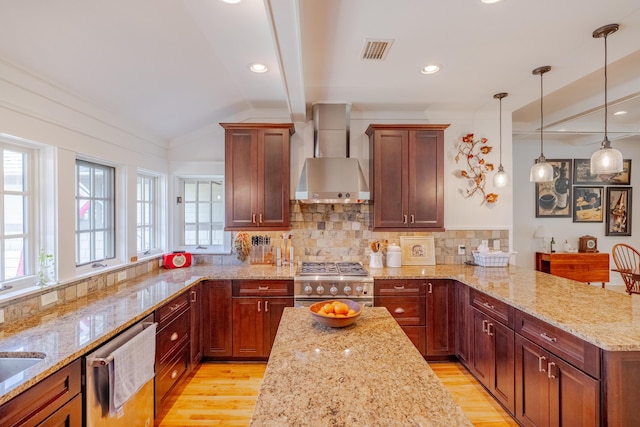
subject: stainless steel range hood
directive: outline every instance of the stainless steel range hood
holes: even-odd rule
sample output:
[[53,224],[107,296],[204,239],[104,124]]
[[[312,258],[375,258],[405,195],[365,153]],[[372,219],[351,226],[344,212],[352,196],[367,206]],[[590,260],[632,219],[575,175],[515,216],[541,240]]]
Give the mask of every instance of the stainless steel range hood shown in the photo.
[[314,158],[306,158],[295,194],[296,199],[303,203],[361,203],[370,199],[370,192],[358,160],[349,156],[349,138],[350,104],[313,104],[314,141]]

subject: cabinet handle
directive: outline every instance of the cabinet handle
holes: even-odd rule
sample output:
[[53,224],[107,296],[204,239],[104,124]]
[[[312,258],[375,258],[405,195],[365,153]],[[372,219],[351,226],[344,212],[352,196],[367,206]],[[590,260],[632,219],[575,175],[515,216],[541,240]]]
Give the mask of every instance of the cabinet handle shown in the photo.
[[407,224],[408,220],[407,222],[407,215],[403,215],[403,223],[406,224]]
[[428,293],[431,294],[433,293],[433,286],[431,282],[429,282],[428,285]]
[[265,311],[266,312],[268,312],[268,300],[265,300],[265,305],[264,303]]
[[543,356],[539,356],[539,372],[545,372],[545,368],[543,366],[543,362],[546,361],[546,357]]
[[488,331],[488,322],[487,320],[483,320],[482,323],[482,332],[485,333]]
[[174,370],[171,374],[170,377],[171,379],[175,379],[178,375],[178,370]]
[[261,312],[261,301],[258,301],[257,304],[258,308],[258,312]]
[[411,223],[414,224],[415,222],[415,215],[413,214],[411,214]]
[[258,290],[261,291],[265,291],[269,289],[269,286],[258,286]]
[[254,214],[256,213],[252,214],[252,223],[255,224],[256,222],[256,214]]
[[540,334],[540,337],[546,340],[546,341],[555,343],[558,340],[554,337],[549,336],[544,332]]
[[554,373],[552,373],[552,369],[557,366],[556,365],[554,362],[549,362],[548,365],[548,370],[547,375],[549,379],[554,379],[556,378],[556,374]]
[[487,332],[488,336],[493,336],[494,334],[491,329],[492,327],[495,328],[495,325],[493,323],[489,323],[487,327]]
[[495,306],[491,304],[490,304],[487,302],[482,302],[482,305],[489,309],[494,310],[495,308]]
[[405,286],[403,285],[394,285],[394,289],[397,290],[401,290],[405,289]]
[[180,309],[180,304],[177,303],[175,304],[170,307],[170,311],[172,312],[178,309],[179,307]]
[[263,213],[259,214],[259,223],[262,224],[263,222],[263,214],[261,214]]
[[179,336],[180,335],[176,332],[173,332],[170,337],[170,341],[172,342],[177,340]]
[[195,291],[191,291],[191,302],[193,303],[197,302],[197,293]]
[[405,310],[401,307],[397,307],[394,311],[395,313],[400,314],[405,313]]

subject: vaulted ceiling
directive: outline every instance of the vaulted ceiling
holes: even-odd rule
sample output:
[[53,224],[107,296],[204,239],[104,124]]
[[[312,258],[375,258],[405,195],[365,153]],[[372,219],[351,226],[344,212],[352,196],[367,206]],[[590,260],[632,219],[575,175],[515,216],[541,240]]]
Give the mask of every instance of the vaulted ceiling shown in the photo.
[[[493,94],[505,91],[511,95],[503,100],[503,109],[514,112],[514,131],[521,140],[533,139],[539,124],[540,79],[530,72],[538,66],[551,65],[553,70],[544,76],[546,129],[581,139],[602,131],[604,41],[590,36],[598,26],[620,23],[620,30],[608,38],[610,105],[629,110],[619,123],[612,117],[610,127],[615,137],[640,134],[640,3],[636,0],[544,0],[530,1],[504,0],[495,4],[484,4],[479,0],[246,0],[234,5],[215,0],[0,0],[0,59],[124,118],[166,141],[215,123],[283,113],[295,121],[304,121],[313,102],[351,102],[353,110],[368,114],[395,111],[412,111],[427,118],[435,111],[479,112],[496,110]],[[361,59],[367,40],[391,42],[383,60]],[[432,75],[420,74],[420,69],[431,62],[440,65],[441,71]],[[253,61],[267,64],[269,71],[258,75],[248,69]]]

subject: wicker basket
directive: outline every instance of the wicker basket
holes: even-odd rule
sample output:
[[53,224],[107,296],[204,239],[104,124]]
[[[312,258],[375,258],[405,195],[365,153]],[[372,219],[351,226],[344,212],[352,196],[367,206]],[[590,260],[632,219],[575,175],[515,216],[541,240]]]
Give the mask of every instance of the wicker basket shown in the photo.
[[511,253],[499,252],[483,252],[473,251],[474,263],[480,266],[485,267],[504,267],[508,265]]

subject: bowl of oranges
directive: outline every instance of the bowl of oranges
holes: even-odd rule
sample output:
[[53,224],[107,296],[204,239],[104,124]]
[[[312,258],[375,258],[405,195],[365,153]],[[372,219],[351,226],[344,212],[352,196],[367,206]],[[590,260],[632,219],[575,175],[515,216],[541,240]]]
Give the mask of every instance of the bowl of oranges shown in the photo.
[[323,325],[336,328],[344,327],[353,324],[362,312],[362,308],[360,304],[354,301],[346,299],[340,299],[338,300],[331,300],[318,302],[310,306],[310,311],[313,319]]

